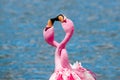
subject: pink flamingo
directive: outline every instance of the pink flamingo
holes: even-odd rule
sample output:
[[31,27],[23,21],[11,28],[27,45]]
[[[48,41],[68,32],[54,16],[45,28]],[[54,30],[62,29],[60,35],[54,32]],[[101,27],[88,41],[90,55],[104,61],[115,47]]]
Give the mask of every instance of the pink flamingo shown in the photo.
[[[56,48],[55,55],[55,68],[54,72],[51,76],[49,80],[96,80],[95,75],[94,73],[89,70],[84,68],[84,67],[81,66],[81,63],[77,62],[73,64],[75,65],[71,65],[69,62],[69,61],[66,49],[66,45],[72,36],[72,35],[74,31],[74,25],[72,21],[63,15],[61,14],[59,15],[55,18],[53,18],[49,20],[48,19],[48,23],[46,27],[43,31],[43,35],[46,42],[51,45],[55,47]],[[53,25],[54,21],[60,21],[64,30],[66,34],[64,39],[59,43],[58,42],[54,40],[54,29]]]

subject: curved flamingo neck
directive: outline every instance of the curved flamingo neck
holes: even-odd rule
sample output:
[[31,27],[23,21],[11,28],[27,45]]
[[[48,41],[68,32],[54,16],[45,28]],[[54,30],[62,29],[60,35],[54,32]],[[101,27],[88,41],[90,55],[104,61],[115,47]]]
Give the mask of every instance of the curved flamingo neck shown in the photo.
[[68,42],[72,36],[72,35],[74,31],[74,26],[71,20],[66,18],[65,18],[64,22],[61,23],[64,30],[66,34],[63,40],[59,43],[58,42],[54,40],[54,28],[52,27],[48,29],[47,28],[46,32],[44,28],[43,34],[45,41],[49,44],[55,47],[56,47],[55,56],[55,70],[63,68],[67,68],[71,69],[69,62],[69,61],[66,49],[65,47]]
[[55,55],[55,69],[66,68],[72,69],[71,68],[68,57],[67,52],[65,47],[68,42],[72,36],[72,35],[74,31],[74,26],[71,20],[67,19],[66,20],[66,21],[62,23],[62,26],[66,34],[64,38],[59,45],[56,50]]
[[58,42],[54,40],[54,27],[52,25],[52,27],[46,30],[44,28],[43,33],[43,35],[45,40],[48,44],[52,46],[56,47],[60,44]]
[[66,34],[64,38],[61,42],[60,45],[62,46],[66,46],[66,45],[72,36],[74,31],[74,26],[73,22],[69,19],[67,19],[66,17],[65,22],[62,23],[62,26]]

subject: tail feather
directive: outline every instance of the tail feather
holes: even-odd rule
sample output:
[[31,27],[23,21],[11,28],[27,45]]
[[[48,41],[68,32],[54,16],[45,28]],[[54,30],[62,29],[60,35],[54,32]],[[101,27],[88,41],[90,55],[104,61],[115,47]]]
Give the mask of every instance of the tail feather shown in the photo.
[[72,66],[71,64],[72,69],[76,72],[76,75],[77,73],[79,77],[83,78],[87,77],[85,78],[90,78],[86,80],[92,80],[90,79],[94,80],[92,79],[96,80],[96,74],[90,70],[85,68],[81,65],[81,62],[76,61],[76,64],[75,62]]
[[94,78],[96,80],[96,74],[90,70],[88,68],[87,71],[89,71],[89,72]]

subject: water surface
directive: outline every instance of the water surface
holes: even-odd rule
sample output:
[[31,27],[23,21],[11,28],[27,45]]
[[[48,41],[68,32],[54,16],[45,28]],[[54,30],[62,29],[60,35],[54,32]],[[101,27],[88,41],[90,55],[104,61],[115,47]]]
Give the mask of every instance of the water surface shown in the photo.
[[[97,80],[120,80],[120,44],[120,9],[119,4],[120,6],[120,1],[118,0],[89,0],[91,1],[85,0],[58,0],[60,1],[52,0],[19,0],[21,1],[15,0],[0,0],[0,80],[48,80],[54,69],[54,53],[55,49],[47,44],[45,42],[43,38],[42,31],[46,24],[48,19],[57,15],[60,13],[63,13],[71,19],[73,20],[75,26],[75,30],[74,34],[72,38],[68,44],[67,47],[69,58],[71,63],[74,63],[76,61],[81,61],[83,66],[91,70],[97,74]],[[55,22],[55,39],[59,42],[63,39],[65,34],[62,29],[60,23]]]

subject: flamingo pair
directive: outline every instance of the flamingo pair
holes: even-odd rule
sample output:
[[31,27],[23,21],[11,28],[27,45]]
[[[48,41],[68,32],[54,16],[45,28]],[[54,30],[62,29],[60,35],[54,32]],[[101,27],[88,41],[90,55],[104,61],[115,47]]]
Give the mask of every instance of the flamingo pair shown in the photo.
[[95,78],[95,74],[89,70],[88,70],[80,65],[82,64],[78,62],[74,63],[74,65],[71,65],[69,62],[68,56],[66,48],[66,45],[72,36],[74,31],[74,25],[72,21],[65,16],[64,15],[60,15],[57,17],[57,21],[60,21],[63,29],[64,29],[64,30],[66,34],[63,40],[59,43],[58,42],[54,40],[54,29],[53,25],[54,21],[52,22],[53,23],[49,22],[46,27],[43,31],[43,35],[46,42],[50,45],[54,46],[56,48],[55,53],[55,68],[54,72],[51,76],[49,80],[96,80]]

